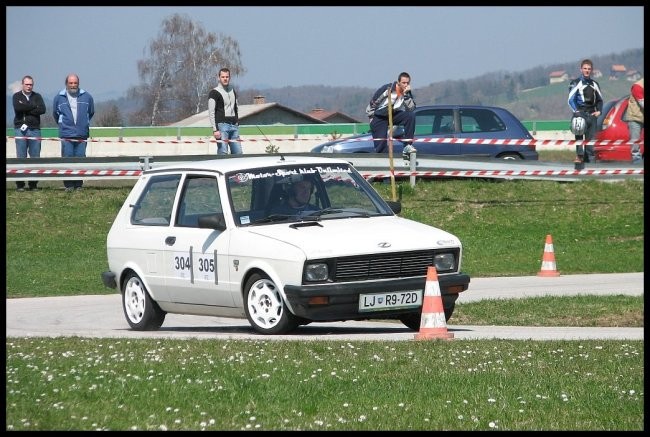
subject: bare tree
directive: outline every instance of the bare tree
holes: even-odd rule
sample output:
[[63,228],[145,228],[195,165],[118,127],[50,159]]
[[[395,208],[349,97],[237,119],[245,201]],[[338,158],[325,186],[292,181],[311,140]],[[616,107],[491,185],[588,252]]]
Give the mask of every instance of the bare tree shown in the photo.
[[143,102],[137,118],[144,121],[146,116],[147,124],[152,126],[168,124],[197,113],[207,107],[207,95],[220,67],[228,67],[234,77],[246,72],[242,64],[238,42],[227,36],[206,31],[201,24],[193,22],[187,15],[175,14],[163,19],[161,31],[156,39],[151,42],[148,48],[148,57],[138,61],[138,71],[141,82],[139,86],[130,88],[129,94]]
[[97,104],[97,113],[93,120],[94,124],[95,124],[99,127],[107,127],[122,126],[122,116],[120,110],[116,104],[112,103],[113,104],[105,105]]

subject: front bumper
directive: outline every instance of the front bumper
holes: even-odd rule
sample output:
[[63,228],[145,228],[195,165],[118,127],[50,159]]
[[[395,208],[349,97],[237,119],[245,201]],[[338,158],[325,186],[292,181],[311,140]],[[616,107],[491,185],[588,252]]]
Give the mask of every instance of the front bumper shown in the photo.
[[[378,318],[416,312],[420,312],[420,308],[414,308],[394,310],[385,310],[374,312],[358,312],[359,294],[392,292],[414,290],[425,290],[426,277],[409,278],[360,282],[334,283],[314,285],[296,286],[286,285],[284,289],[288,303],[296,316],[315,321],[331,321],[357,319]],[[460,273],[451,275],[439,276],[438,279],[444,308],[453,307],[459,292],[467,290],[470,280],[468,275]],[[328,304],[310,305],[310,299],[318,296],[327,297]]]

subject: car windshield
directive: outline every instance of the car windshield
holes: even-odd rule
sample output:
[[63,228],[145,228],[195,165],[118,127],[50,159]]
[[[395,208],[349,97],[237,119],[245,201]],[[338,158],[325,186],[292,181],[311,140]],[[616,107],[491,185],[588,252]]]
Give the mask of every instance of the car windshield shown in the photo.
[[238,226],[260,225],[302,221],[316,221],[347,218],[361,218],[380,215],[393,215],[392,210],[365,179],[357,171],[347,164],[340,164],[324,167],[318,163],[314,165],[292,165],[253,169],[234,172],[227,175],[227,186],[234,217]]

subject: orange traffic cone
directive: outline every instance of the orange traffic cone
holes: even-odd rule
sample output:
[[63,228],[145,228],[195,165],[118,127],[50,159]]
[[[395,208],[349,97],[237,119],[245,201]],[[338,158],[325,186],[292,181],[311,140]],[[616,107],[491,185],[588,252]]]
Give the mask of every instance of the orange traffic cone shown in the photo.
[[541,269],[537,276],[551,277],[555,277],[560,276],[560,273],[557,271],[552,238],[550,234],[545,237],[546,239],[542,262]]
[[420,329],[415,336],[415,340],[444,338],[445,339],[450,339],[454,337],[454,333],[449,333],[447,329],[443,305],[436,267],[430,266],[428,268],[423,300]]

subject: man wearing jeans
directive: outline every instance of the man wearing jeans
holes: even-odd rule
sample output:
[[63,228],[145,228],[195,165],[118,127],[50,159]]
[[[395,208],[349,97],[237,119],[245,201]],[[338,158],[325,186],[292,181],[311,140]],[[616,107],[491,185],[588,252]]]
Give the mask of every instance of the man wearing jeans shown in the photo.
[[[53,103],[53,116],[59,127],[59,136],[61,140],[61,157],[85,157],[87,140],[89,136],[90,122],[95,113],[93,97],[86,91],[80,88],[79,77],[75,74],[69,74],[66,78],[65,83],[66,87],[55,96]],[[83,180],[64,180],[65,191],[82,190]]]
[[[14,121],[16,153],[17,158],[39,158],[41,150],[41,141],[40,116],[46,112],[46,107],[42,96],[38,93],[33,91],[34,81],[32,77],[27,75],[22,78],[22,90],[17,92],[13,96],[13,106],[15,114]],[[17,191],[25,191],[25,181],[16,181],[16,185]],[[28,190],[38,190],[37,181],[28,181]]]
[[208,98],[208,113],[213,131],[213,135],[217,142],[217,154],[227,154],[229,146],[231,154],[242,154],[242,150],[239,136],[238,109],[237,96],[233,86],[230,83],[230,70],[227,68],[221,68],[218,75],[219,83],[215,88],[210,91]]
[[640,163],[642,160],[642,156],[640,150],[640,146],[638,142],[640,140],[641,132],[644,126],[644,79],[642,78],[633,84],[628,102],[628,107],[625,116],[625,121],[627,121],[629,130],[631,147],[632,163]]

